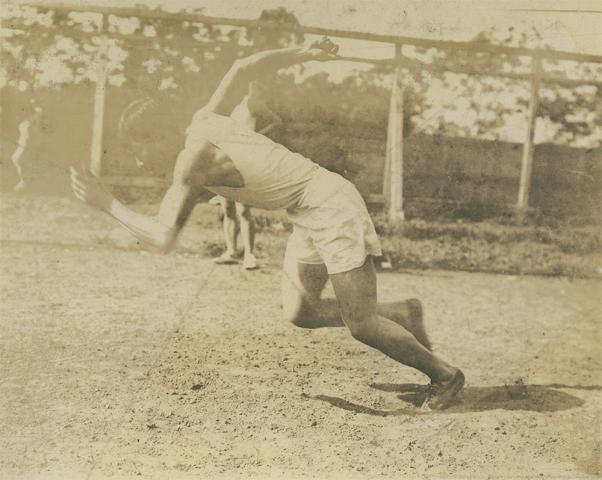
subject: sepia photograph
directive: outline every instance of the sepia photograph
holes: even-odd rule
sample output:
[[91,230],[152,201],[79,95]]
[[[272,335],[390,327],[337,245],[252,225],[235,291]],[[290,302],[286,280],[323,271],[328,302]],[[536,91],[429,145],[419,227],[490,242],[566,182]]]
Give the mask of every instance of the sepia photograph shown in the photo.
[[0,480],[148,480],[602,479],[602,2],[592,0],[0,0]]

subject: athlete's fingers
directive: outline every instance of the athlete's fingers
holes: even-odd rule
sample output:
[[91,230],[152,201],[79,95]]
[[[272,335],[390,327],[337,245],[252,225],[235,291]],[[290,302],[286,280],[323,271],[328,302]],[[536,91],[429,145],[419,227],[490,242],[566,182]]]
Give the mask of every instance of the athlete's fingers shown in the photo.
[[73,186],[78,186],[81,188],[85,188],[85,183],[79,178],[75,176],[72,176],[71,179],[72,182],[71,182]]
[[325,56],[324,60],[337,60],[341,58],[335,53],[337,52],[331,53],[325,52]]
[[335,54],[338,52],[338,45],[334,43],[331,39],[327,37],[323,37],[322,44],[322,46],[327,52]]
[[328,50],[329,46],[332,42],[331,41],[328,37],[324,36],[312,44],[313,47],[318,48],[324,50]]
[[327,56],[327,60],[333,60],[337,58],[336,56],[339,50],[339,45],[335,43],[327,37],[323,37],[323,38],[318,47],[321,48]]
[[76,190],[73,190],[75,197],[82,201],[85,201],[85,195],[82,193]]
[[71,175],[70,175],[72,183],[77,183],[82,184],[83,182],[79,174],[75,169],[71,168],[70,171]]
[[75,185],[73,187],[72,185],[72,190],[78,197],[79,195],[83,196],[86,194],[85,189],[82,189],[82,188]]
[[72,188],[76,188],[82,190],[86,190],[86,185],[83,183],[79,181],[75,180],[74,179],[71,183]]
[[72,180],[71,185],[72,189],[84,189],[84,186],[76,181],[77,180]]

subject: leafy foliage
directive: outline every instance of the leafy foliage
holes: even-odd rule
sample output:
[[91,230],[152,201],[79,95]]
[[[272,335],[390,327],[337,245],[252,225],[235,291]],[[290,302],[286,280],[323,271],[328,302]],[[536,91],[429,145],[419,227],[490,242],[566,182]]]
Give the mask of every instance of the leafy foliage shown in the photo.
[[[482,52],[477,53],[460,50],[439,51],[431,54],[425,49],[416,48],[414,54],[429,58],[431,64],[437,69],[438,73],[427,73],[415,70],[411,73],[416,83],[423,86],[418,97],[419,105],[417,109],[423,114],[416,119],[421,128],[429,133],[439,132],[445,134],[496,139],[502,139],[514,133],[508,130],[513,123],[518,131],[525,128],[530,86],[528,81],[491,76],[496,73],[530,73],[532,67],[530,58]],[[600,146],[602,139],[602,90],[595,86],[566,87],[551,83],[541,85],[538,117],[539,141],[551,141],[593,147]],[[546,49],[550,48],[535,29],[529,32],[520,32],[512,28],[502,32],[493,28],[477,35],[473,42],[485,45],[497,45]],[[602,65],[550,60],[542,62],[544,72],[553,73],[562,78],[574,78],[586,81],[599,79],[602,75]],[[446,72],[468,67],[478,75],[453,74]]]

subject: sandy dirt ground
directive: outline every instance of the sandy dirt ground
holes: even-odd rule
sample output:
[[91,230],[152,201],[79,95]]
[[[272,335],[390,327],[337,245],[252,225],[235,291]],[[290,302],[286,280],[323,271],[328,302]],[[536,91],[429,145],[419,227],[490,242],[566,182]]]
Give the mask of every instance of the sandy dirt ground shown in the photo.
[[[423,413],[419,408],[427,378],[354,341],[344,329],[301,330],[281,321],[279,303],[279,259],[262,259],[263,269],[246,273],[237,266],[216,267],[208,258],[186,252],[163,255],[138,250],[134,240],[107,219],[73,200],[5,195],[0,198],[2,251],[0,355],[0,479],[60,479],[149,478],[158,479],[305,478],[587,478],[600,475],[600,331],[602,282],[433,271],[379,274],[379,297],[385,301],[419,296],[426,306],[425,317],[436,351],[465,370],[468,384],[455,405],[440,413]],[[193,225],[185,232],[183,244],[203,235],[219,239],[219,231]]]

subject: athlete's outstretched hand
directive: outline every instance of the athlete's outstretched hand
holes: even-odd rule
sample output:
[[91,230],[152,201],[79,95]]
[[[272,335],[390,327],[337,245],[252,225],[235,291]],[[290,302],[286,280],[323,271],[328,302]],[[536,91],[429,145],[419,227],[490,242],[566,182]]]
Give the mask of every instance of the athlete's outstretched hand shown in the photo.
[[334,60],[338,59],[337,53],[339,49],[339,46],[330,40],[328,37],[324,36],[321,39],[310,44],[307,48],[308,53],[312,56],[314,60],[321,61],[325,61]]
[[82,176],[72,167],[70,167],[71,183],[72,190],[75,196],[82,201],[102,210],[107,211],[109,210],[113,197],[98,184],[92,181],[89,181]]

